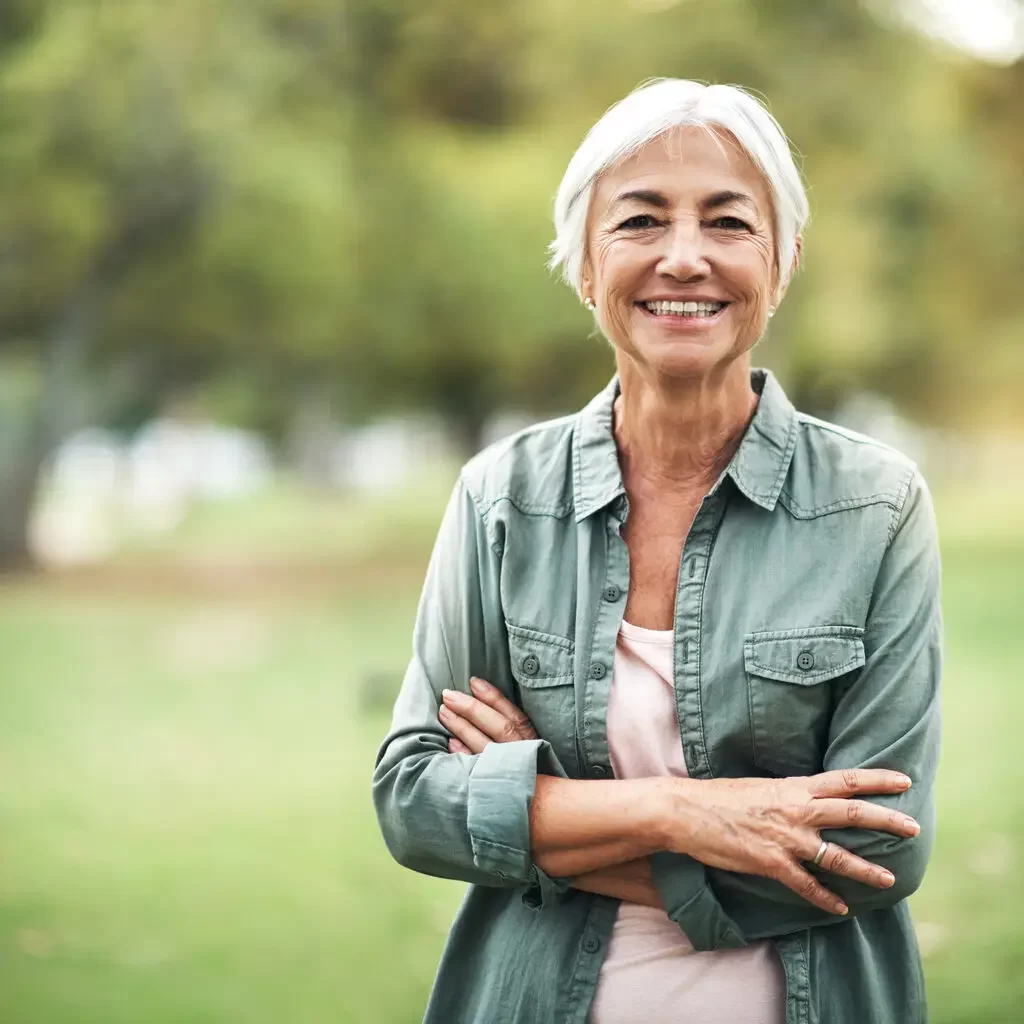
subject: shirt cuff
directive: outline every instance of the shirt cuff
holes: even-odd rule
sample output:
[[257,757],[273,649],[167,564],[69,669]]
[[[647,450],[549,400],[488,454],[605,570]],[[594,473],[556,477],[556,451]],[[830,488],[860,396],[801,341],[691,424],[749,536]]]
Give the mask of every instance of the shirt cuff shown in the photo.
[[533,869],[533,876],[522,896],[523,903],[532,910],[541,910],[562,904],[570,889],[570,878],[551,877],[535,865]]
[[704,865],[689,856],[661,851],[651,856],[653,878],[669,917],[681,928],[698,952],[743,947],[746,943],[740,930],[724,911],[708,884]]
[[569,887],[568,880],[552,879],[533,863],[530,852],[529,810],[535,790],[537,774],[545,774],[566,777],[548,742],[540,739],[488,744],[477,758],[469,777],[467,824],[475,866],[499,880],[529,886],[523,898],[531,906],[546,906],[563,898]]

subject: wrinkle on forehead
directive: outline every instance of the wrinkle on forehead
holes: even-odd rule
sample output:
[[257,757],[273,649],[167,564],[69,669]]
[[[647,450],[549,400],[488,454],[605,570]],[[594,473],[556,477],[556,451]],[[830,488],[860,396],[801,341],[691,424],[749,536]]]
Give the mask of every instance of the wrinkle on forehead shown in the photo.
[[[698,124],[673,128],[651,140],[600,175],[594,185],[594,197],[601,201],[591,206],[603,206],[602,215],[607,213],[615,196],[624,190],[625,183],[665,174],[668,170],[681,171],[687,166],[701,166],[723,177],[722,186],[716,185],[714,191],[726,190],[725,179],[731,179],[734,191],[745,191],[753,196],[758,206],[758,212],[767,217],[774,223],[774,206],[768,180],[731,133],[714,125]],[[696,162],[687,151],[699,134],[713,141],[720,156],[717,167],[708,167],[708,151],[702,150]]]

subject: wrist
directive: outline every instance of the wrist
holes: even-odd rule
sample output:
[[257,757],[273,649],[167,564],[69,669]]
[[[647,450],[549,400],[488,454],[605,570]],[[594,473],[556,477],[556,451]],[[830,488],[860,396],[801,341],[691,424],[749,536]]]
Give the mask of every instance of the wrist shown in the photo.
[[671,776],[651,779],[652,789],[647,835],[653,852],[661,851],[686,852],[679,848],[682,835],[687,803],[686,790],[692,784],[692,780]]
[[695,832],[702,825],[702,817],[699,811],[698,800],[701,789],[705,784],[699,780],[672,776],[664,779],[658,802],[657,823],[658,850],[682,854],[691,854],[694,847]]

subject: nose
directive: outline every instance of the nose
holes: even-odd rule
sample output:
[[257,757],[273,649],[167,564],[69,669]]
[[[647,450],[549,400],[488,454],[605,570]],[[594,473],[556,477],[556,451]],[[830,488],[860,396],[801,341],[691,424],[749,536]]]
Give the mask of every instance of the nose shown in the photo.
[[664,236],[666,248],[657,265],[657,273],[683,281],[706,278],[710,272],[710,266],[704,246],[704,239],[699,220],[687,218],[676,222],[671,231]]

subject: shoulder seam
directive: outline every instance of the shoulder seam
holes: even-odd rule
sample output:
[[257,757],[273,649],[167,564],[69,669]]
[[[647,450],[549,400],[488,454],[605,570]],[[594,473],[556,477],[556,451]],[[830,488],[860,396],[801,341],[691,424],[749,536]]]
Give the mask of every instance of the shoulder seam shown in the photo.
[[841,499],[822,505],[808,508],[798,504],[789,490],[783,490],[780,494],[780,501],[796,519],[812,519],[837,512],[851,510],[877,504],[887,504],[894,512],[900,509],[900,495],[887,492],[881,492],[869,495]]
[[573,509],[572,503],[553,505],[533,504],[521,501],[511,494],[502,494],[491,500],[481,513],[482,518],[486,518],[493,508],[503,502],[507,502],[519,511],[525,515],[549,516],[555,518],[565,518]]
[[486,509],[482,507],[481,499],[476,495],[465,476],[464,468],[459,472],[458,483],[464,490],[470,499],[484,531],[488,546],[493,553],[500,556],[500,547],[492,536],[487,514],[490,507]]
[[901,485],[898,497],[898,507],[894,507],[887,540],[887,546],[891,544],[897,532],[905,511],[911,484],[917,472],[916,466],[912,465]]
[[799,422],[803,425],[816,428],[861,445],[878,448],[891,453],[903,460],[911,461],[907,455],[890,445],[876,438],[861,433],[798,411],[796,415]]

